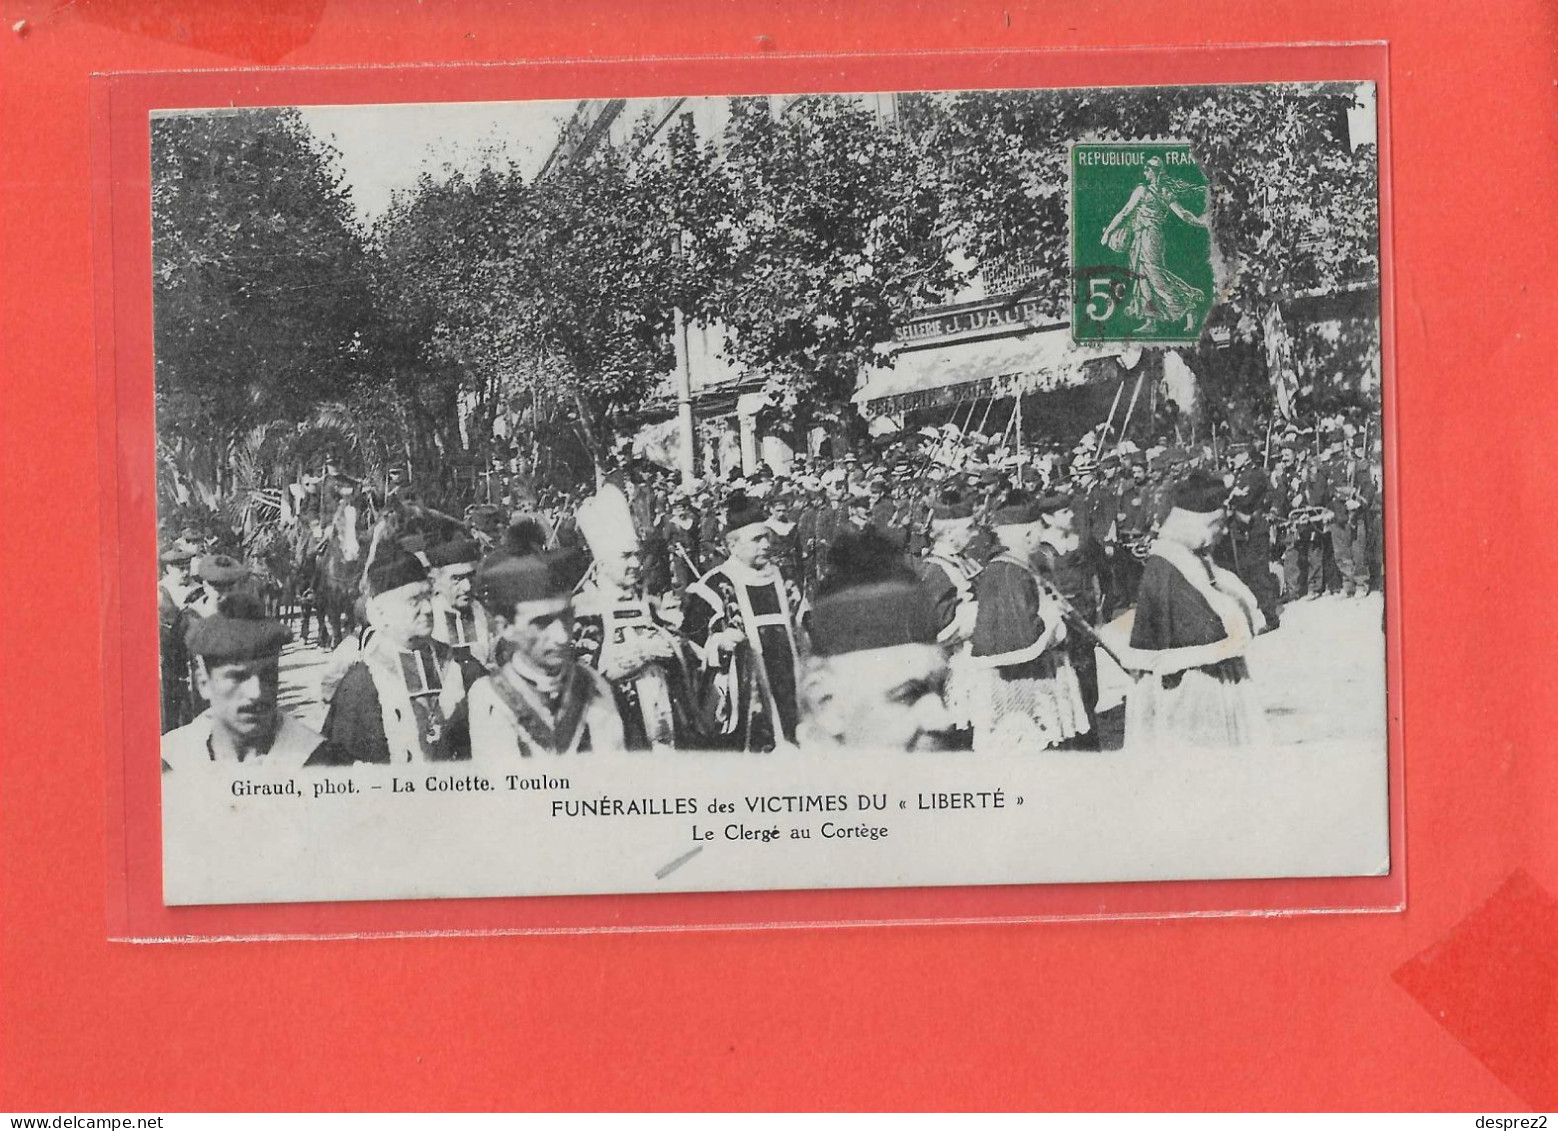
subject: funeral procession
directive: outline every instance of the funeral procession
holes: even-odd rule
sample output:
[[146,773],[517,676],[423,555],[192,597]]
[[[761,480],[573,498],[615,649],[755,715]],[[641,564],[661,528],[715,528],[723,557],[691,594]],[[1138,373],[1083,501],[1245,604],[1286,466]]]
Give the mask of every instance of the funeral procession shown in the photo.
[[157,116],[152,122],[162,772],[455,763],[486,773],[557,771],[560,757],[618,751],[667,760],[819,750],[1090,758],[1217,748],[1249,752],[1384,735],[1385,505],[1376,137],[1372,86],[1334,84],[487,103],[460,118],[308,107]]

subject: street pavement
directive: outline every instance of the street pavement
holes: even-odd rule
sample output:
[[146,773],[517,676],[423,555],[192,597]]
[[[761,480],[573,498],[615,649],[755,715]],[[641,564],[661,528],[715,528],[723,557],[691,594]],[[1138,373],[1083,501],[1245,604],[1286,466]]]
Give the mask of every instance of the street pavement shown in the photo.
[[284,647],[280,663],[279,703],[282,709],[307,726],[317,730],[323,725],[325,709],[320,696],[320,676],[326,666],[328,654],[314,644],[306,644],[295,640]]

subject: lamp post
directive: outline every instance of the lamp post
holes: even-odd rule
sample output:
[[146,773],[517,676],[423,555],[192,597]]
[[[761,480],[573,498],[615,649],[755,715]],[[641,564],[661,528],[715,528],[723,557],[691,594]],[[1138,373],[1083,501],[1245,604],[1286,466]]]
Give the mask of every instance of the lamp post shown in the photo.
[[[689,487],[696,476],[694,424],[687,320],[679,304],[673,308],[673,342],[676,366],[678,418],[678,463],[682,487]],[[679,232],[673,236],[673,253],[680,261],[683,251],[683,235]]]

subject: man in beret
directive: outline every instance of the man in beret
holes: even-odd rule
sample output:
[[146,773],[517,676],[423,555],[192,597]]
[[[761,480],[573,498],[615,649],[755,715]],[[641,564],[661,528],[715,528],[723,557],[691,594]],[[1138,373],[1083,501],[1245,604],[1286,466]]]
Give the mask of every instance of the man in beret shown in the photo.
[[366,573],[365,613],[372,631],[357,660],[348,667],[333,695],[323,730],[334,746],[329,760],[349,762],[396,763],[461,760],[470,758],[463,674],[448,645],[433,638],[431,595],[426,566],[391,539],[384,541]]
[[699,698],[705,705],[704,730],[717,746],[759,752],[795,743],[799,712],[797,695],[799,654],[795,608],[785,582],[771,560],[773,533],[765,506],[742,491],[733,491],[726,500],[725,543],[730,557],[689,587],[683,602],[683,632],[699,663]]
[[1172,508],[1152,546],[1146,563],[1133,623],[1128,663],[1142,673],[1126,697],[1126,742],[1129,746],[1167,749],[1244,746],[1257,744],[1265,734],[1264,715],[1253,691],[1244,655],[1264,623],[1256,597],[1233,572],[1214,565],[1211,552],[1226,531],[1228,489],[1221,479],[1202,471],[1191,472],[1177,485]]
[[244,564],[230,555],[218,553],[205,555],[195,561],[195,573],[201,584],[200,591],[193,596],[187,604],[190,614],[199,617],[209,616],[215,613],[222,598],[239,591],[249,577],[249,570]]
[[447,646],[461,669],[468,687],[485,673],[485,660],[488,654],[488,642],[485,622],[477,616],[472,597],[472,579],[481,556],[481,546],[462,531],[426,551],[430,572],[433,625],[432,638]]
[[162,737],[163,771],[177,774],[197,772],[213,765],[297,769],[327,750],[323,737],[281,711],[278,704],[280,651],[291,635],[284,625],[264,617],[258,601],[246,593],[225,597],[213,614],[189,622],[185,642],[192,659],[196,690],[209,706],[194,720]]
[[1035,560],[1044,545],[1064,552],[1075,548],[1075,535],[1062,521],[1071,501],[1060,495],[1036,497],[1015,489],[992,515],[993,529],[1003,548],[981,573],[976,588],[978,610],[970,650],[987,674],[975,714],[975,748],[982,750],[1041,750],[1065,744],[1091,727],[1079,683],[1064,646],[1067,630],[1053,587],[1041,574]]
[[471,688],[469,703],[472,759],[494,767],[526,757],[624,750],[623,726],[611,688],[605,679],[576,657],[572,592],[576,571],[569,569],[568,554],[497,554],[483,561],[474,582],[476,596],[490,622],[494,649],[492,670]]
[[817,598],[811,634],[813,647],[803,677],[804,715],[799,734],[802,747],[907,751],[948,748],[952,726],[944,698],[948,662],[939,642],[935,608],[894,542],[874,530],[842,534],[831,549],[830,569]]

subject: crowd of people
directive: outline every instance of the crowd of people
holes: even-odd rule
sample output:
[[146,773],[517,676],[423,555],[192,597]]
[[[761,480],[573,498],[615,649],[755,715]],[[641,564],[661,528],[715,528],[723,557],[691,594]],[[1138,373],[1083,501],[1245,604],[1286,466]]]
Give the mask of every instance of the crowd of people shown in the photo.
[[[403,475],[361,532],[351,503],[349,540],[361,543],[359,627],[332,650],[320,688],[329,708],[317,733],[279,709],[280,651],[308,619],[277,610],[256,590],[254,568],[205,532],[169,535],[162,552],[164,769],[258,761],[289,766],[467,760],[484,763],[587,750],[774,750],[798,747],[1014,750],[1100,747],[1099,663],[1115,664],[1130,680],[1123,721],[1126,743],[1220,745],[1258,742],[1264,723],[1245,659],[1254,636],[1278,626],[1283,602],[1377,590],[1382,582],[1380,444],[1375,420],[1337,416],[1236,441],[1142,447],[1092,432],[1070,447],[1020,450],[946,424],[833,458],[797,459],[787,471],[684,484],[655,466],[629,460],[588,490],[541,490],[518,474],[456,516],[426,505]],[[331,465],[328,475],[295,485],[297,521],[319,534],[334,528],[358,485]]]

